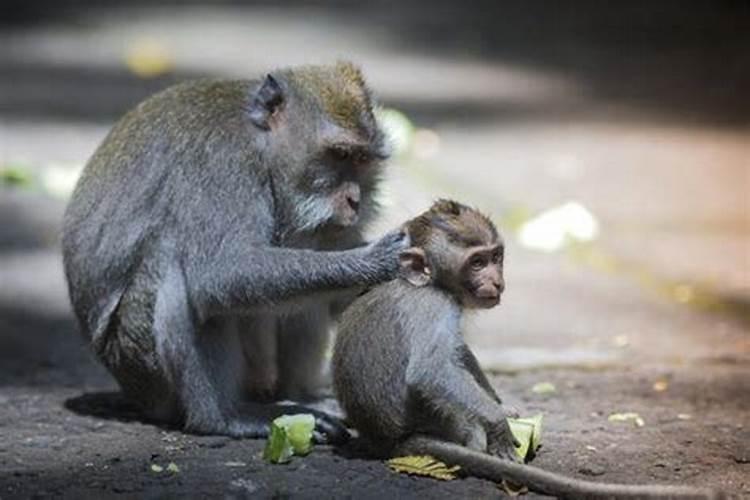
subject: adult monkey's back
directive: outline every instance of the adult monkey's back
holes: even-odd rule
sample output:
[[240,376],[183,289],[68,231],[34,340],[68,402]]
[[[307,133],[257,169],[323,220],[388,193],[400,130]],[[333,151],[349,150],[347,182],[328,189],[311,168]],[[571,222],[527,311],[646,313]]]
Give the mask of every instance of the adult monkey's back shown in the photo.
[[[149,417],[178,424],[192,432],[255,437],[266,435],[269,419],[285,410],[260,400],[308,397],[316,392],[333,303],[360,287],[391,279],[398,266],[398,253],[406,246],[402,233],[391,233],[372,245],[363,245],[362,228],[375,212],[373,197],[384,152],[383,135],[374,119],[370,94],[358,69],[346,62],[330,66],[303,67],[276,71],[259,81],[201,81],[174,86],[144,101],[117,123],[88,163],[69,203],[64,222],[63,253],[71,300],[83,332],[98,357],[118,381],[126,395],[141,406]],[[321,415],[318,428],[335,440],[342,429]]]

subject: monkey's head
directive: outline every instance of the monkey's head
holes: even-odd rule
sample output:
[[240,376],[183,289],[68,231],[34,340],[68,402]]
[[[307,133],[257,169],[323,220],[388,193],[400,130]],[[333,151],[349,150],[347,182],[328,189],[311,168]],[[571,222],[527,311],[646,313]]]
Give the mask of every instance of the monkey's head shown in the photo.
[[371,95],[358,68],[350,63],[341,62],[331,66],[308,66],[278,71],[266,76],[253,92],[249,107],[249,119],[258,128],[263,141],[263,155],[283,182],[276,183],[276,188],[286,208],[288,221],[296,231],[310,231],[351,227],[370,218],[375,210],[373,197],[382,161],[387,157],[383,134],[374,117]]
[[406,224],[412,246],[401,254],[401,276],[415,286],[437,286],[451,293],[465,308],[490,308],[498,305],[505,286],[503,274],[504,244],[494,224],[484,215],[477,210],[451,200],[437,200],[431,208]]

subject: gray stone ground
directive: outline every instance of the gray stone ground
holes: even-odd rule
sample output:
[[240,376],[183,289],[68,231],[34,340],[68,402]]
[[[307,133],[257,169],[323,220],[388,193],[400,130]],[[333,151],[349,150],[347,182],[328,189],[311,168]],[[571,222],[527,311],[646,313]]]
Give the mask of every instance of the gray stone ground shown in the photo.
[[[737,497],[750,496],[750,159],[747,46],[750,21],[742,7],[729,12],[625,8],[616,17],[586,2],[579,17],[562,8],[496,6],[487,13],[459,11],[439,1],[429,6],[347,7],[195,7],[115,10],[77,9],[46,22],[10,24],[0,30],[0,164],[24,164],[39,172],[79,165],[88,157],[118,114],[139,99],[173,81],[199,75],[253,76],[279,65],[349,58],[361,64],[382,101],[407,113],[420,129],[411,152],[391,164],[384,191],[385,214],[374,233],[389,228],[427,206],[436,196],[453,196],[481,207],[501,221],[508,241],[507,291],[502,307],[468,319],[465,333],[501,393],[525,413],[545,413],[544,447],[535,463],[551,470],[599,481],[717,485]],[[117,388],[78,339],[65,292],[57,241],[63,201],[36,191],[2,188],[0,192],[0,499],[37,496],[88,497],[308,497],[481,498],[501,495],[495,485],[475,479],[447,482],[399,476],[353,450],[321,449],[287,466],[269,466],[257,457],[263,443],[191,436],[142,423],[112,392]],[[550,254],[522,246],[513,227],[519,213],[534,214],[569,201],[581,202],[598,218],[602,232],[594,242]],[[145,41],[159,46],[175,69],[169,75],[145,80],[130,73],[123,60]],[[608,422],[608,414],[635,411],[644,419],[644,427]],[[555,383],[555,394],[534,395],[530,387],[539,382]],[[178,474],[152,473],[150,464],[178,464]]]

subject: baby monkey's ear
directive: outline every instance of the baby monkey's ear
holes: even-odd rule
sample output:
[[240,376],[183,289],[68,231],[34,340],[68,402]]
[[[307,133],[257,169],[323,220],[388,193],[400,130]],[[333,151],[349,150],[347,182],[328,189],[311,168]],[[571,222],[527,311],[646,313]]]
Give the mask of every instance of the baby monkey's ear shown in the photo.
[[415,247],[411,247],[400,254],[399,258],[400,266],[400,275],[410,283],[415,286],[420,287],[428,285],[432,279],[431,270],[425,253],[422,248]]

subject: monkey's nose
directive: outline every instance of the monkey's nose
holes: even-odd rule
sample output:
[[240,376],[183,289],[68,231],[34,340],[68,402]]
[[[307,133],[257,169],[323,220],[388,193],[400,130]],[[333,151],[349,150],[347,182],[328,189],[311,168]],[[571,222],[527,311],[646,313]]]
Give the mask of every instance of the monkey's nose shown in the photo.
[[505,288],[505,284],[503,280],[499,281],[494,283],[494,284],[498,294],[502,294],[503,293]]

